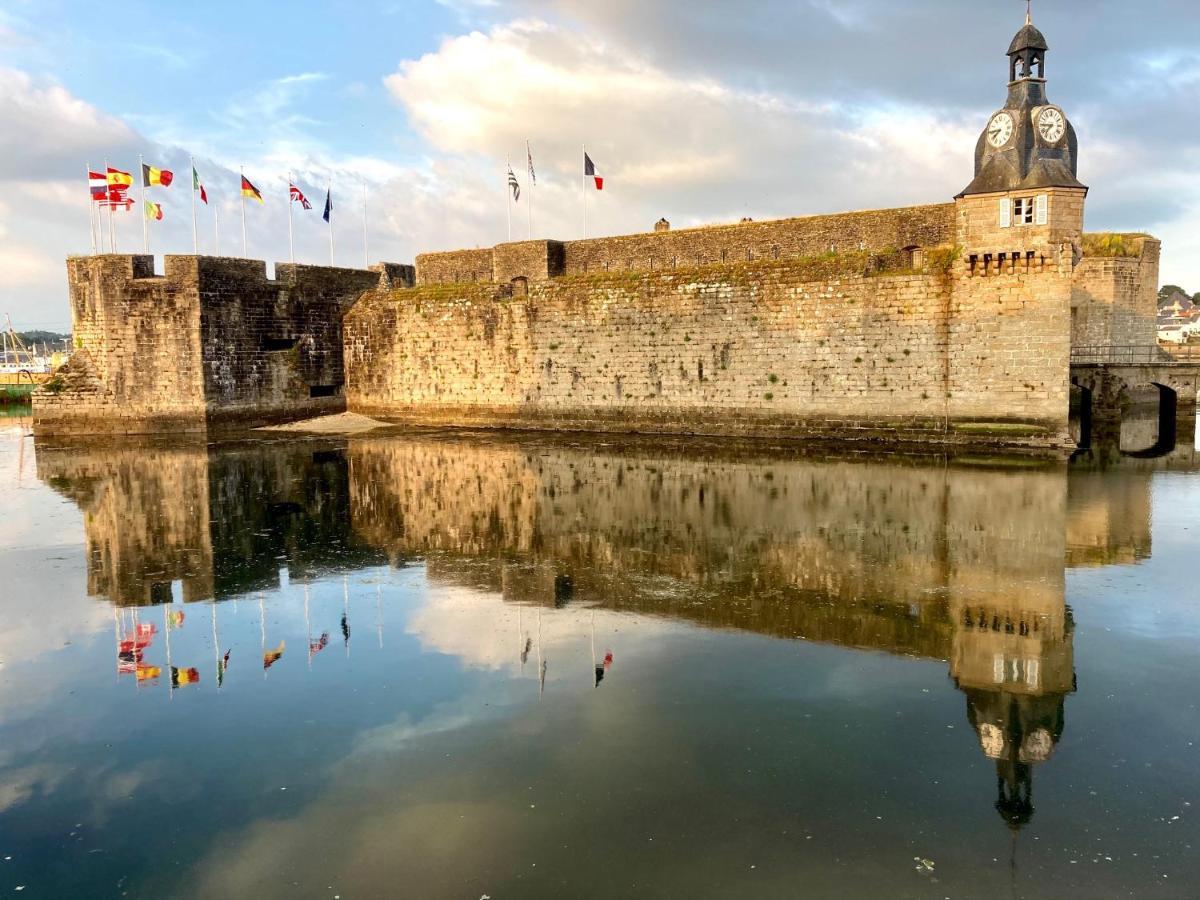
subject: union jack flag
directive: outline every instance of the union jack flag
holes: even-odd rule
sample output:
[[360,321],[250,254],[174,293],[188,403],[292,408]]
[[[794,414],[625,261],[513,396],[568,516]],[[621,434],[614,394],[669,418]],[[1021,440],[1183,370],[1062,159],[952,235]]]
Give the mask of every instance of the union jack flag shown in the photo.
[[301,191],[294,183],[289,183],[289,190],[290,200],[293,202],[299,202],[304,210],[311,210],[311,205],[305,196]]

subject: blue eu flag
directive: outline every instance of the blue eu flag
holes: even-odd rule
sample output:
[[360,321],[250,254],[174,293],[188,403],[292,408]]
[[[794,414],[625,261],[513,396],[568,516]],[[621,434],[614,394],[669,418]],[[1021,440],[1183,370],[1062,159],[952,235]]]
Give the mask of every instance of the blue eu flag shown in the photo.
[[327,189],[327,193],[323,215],[323,220],[330,223],[332,210],[331,189]]

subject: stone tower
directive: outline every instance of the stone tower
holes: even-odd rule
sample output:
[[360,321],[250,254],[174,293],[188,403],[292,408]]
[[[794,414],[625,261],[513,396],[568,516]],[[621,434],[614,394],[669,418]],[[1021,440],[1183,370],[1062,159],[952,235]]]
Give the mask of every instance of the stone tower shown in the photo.
[[1061,108],[1047,100],[1045,70],[1048,46],[1044,36],[1027,16],[1025,24],[1015,36],[1007,52],[1009,59],[1009,78],[1008,97],[1004,107],[991,117],[977,144],[975,156],[975,178],[960,196],[1020,190],[1038,190],[1052,187],[1086,189],[1078,180],[1078,143],[1075,131]]
[[1070,243],[1073,263],[1080,255],[1086,187],[1078,179],[1078,139],[1063,110],[1047,100],[1045,71],[1048,43],[1029,16],[1010,44],[1008,96],[1004,106],[991,116],[976,146],[974,179],[956,198],[959,204],[958,239],[968,253],[974,248],[982,250],[972,267],[986,274],[989,266],[1010,266],[1015,262],[1058,262],[1050,248]]

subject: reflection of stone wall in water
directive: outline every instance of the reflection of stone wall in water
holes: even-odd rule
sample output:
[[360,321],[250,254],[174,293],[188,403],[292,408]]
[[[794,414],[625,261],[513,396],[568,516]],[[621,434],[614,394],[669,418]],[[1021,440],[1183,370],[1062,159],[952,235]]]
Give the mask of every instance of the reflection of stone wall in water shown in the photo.
[[362,440],[350,444],[352,508],[355,531],[393,557],[426,556],[430,579],[479,587],[515,602],[558,606],[573,602],[855,647],[949,659],[951,676],[968,697],[968,717],[987,756],[997,762],[998,811],[1016,828],[1032,815],[1032,766],[1048,757],[1062,734],[1064,697],[1074,689],[1071,619],[1064,593],[1066,474],[1061,468],[1004,470],[820,461],[759,455],[690,457],[661,450],[570,449],[526,441],[480,443]]
[[1138,470],[1135,463],[1126,463],[1111,469],[1087,469],[1082,466],[1073,471],[1069,483],[1067,529],[1067,566],[1072,567],[1101,566],[1119,564],[1132,564],[1149,557],[1152,549],[1151,518],[1151,472]]
[[120,606],[170,602],[172,581],[181,581],[184,601],[221,598],[278,585],[280,568],[286,567],[293,579],[318,578],[324,573],[377,563],[379,556],[355,543],[348,529],[350,518],[347,461],[341,448],[305,443],[212,448],[200,443],[173,446],[37,448],[39,476],[83,509],[90,595],[106,597]]
[[202,443],[161,447],[66,449],[39,446],[36,455],[39,478],[78,505],[83,514],[89,595],[106,597],[120,605],[141,605],[171,601],[171,582],[181,580],[184,600],[207,599],[212,593],[213,549],[209,533],[208,452]]
[[525,442],[366,441],[353,441],[350,448],[353,528],[369,543],[396,557],[430,555],[431,574],[501,591],[511,600],[549,604],[563,601],[564,583],[577,601],[813,639],[948,658],[960,606],[1047,620],[1051,631],[1062,636],[1065,477],[1061,470],[999,471],[746,457],[698,458],[652,449],[644,453],[576,450]]

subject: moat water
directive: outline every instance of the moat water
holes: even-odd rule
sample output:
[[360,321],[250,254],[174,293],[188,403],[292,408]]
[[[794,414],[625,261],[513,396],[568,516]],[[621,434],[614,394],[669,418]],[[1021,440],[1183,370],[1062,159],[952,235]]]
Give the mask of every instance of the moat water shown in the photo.
[[435,433],[359,437],[70,446],[34,440],[20,417],[0,425],[0,896],[63,898],[789,898],[1196,897],[1200,889],[1200,459],[1192,442],[1154,461],[1101,450],[1063,466],[1016,461],[809,457],[772,445]]

